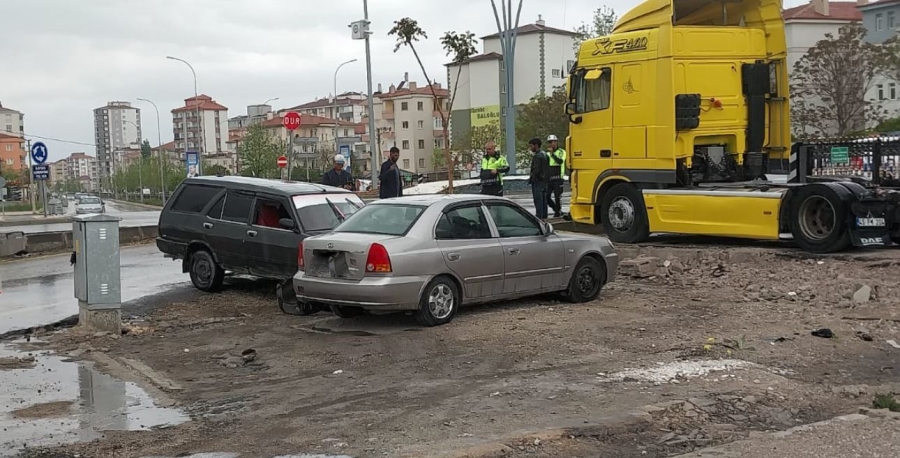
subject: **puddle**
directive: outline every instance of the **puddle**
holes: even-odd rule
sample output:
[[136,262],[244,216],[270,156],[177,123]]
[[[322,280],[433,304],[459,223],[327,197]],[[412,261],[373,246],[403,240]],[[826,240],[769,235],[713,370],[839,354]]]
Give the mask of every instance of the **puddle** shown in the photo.
[[92,440],[101,436],[106,431],[135,431],[176,425],[188,421],[189,417],[179,410],[157,407],[148,393],[133,383],[121,381],[97,371],[86,363],[72,362],[48,352],[23,353],[7,345],[0,345],[0,358],[15,359],[33,356],[35,360],[31,368],[0,369],[0,456],[14,456],[24,447],[52,446]]
[[723,359],[723,360],[679,361],[669,363],[658,363],[658,367],[635,369],[631,369],[609,374],[598,374],[598,381],[605,382],[637,381],[659,383],[666,383],[680,379],[702,377],[714,372],[718,372],[757,367],[755,364],[740,360]]

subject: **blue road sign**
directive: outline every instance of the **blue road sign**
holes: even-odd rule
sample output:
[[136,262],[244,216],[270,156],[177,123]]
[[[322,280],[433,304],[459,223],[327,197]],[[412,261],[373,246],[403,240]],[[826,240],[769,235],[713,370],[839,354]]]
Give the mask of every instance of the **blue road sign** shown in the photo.
[[344,144],[339,146],[339,153],[345,157],[345,170],[352,170],[350,166],[351,158],[351,149],[350,145]]
[[[49,165],[41,164],[37,164],[32,166],[32,176],[35,181],[45,181],[49,179],[50,174],[50,170]],[[46,160],[46,155],[43,159]]]
[[48,150],[46,145],[42,142],[35,142],[32,146],[30,151],[31,157],[33,162],[37,164],[43,164],[47,161],[48,157]]

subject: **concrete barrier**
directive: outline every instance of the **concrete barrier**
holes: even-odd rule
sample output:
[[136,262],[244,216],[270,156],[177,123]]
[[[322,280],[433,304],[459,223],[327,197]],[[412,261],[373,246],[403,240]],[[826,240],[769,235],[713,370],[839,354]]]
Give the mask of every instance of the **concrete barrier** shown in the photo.
[[[28,253],[38,253],[71,250],[73,246],[71,230],[64,232],[53,232],[30,234],[27,237],[27,241],[25,249]],[[126,244],[135,243],[155,239],[158,235],[158,226],[120,227],[120,244]]]

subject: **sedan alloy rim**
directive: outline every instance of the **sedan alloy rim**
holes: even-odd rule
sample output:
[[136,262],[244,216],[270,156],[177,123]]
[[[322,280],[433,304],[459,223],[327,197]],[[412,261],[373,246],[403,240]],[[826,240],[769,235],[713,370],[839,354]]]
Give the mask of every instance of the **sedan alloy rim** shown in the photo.
[[429,294],[428,303],[429,309],[432,315],[437,319],[444,319],[450,315],[454,306],[454,299],[453,294],[449,286],[445,284],[439,284],[434,287]]

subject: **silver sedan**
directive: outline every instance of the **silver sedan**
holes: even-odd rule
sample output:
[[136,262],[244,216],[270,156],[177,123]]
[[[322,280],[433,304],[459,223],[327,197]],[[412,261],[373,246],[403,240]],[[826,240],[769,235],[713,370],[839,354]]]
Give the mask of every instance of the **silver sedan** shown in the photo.
[[329,306],[337,316],[348,317],[365,311],[414,311],[421,324],[432,326],[450,323],[460,306],[559,292],[574,302],[589,302],[597,298],[603,286],[615,276],[619,260],[613,246],[606,238],[570,233],[556,233],[550,224],[541,221],[512,201],[504,198],[475,195],[427,195],[376,201],[354,214],[329,234],[307,238],[300,247],[298,272],[293,280],[299,302]]

